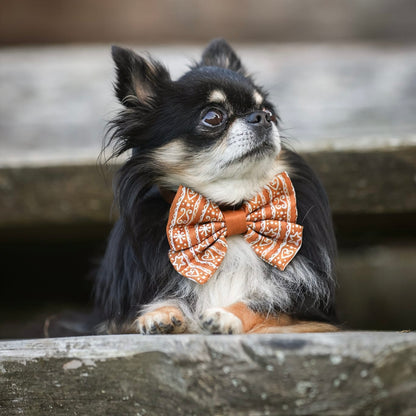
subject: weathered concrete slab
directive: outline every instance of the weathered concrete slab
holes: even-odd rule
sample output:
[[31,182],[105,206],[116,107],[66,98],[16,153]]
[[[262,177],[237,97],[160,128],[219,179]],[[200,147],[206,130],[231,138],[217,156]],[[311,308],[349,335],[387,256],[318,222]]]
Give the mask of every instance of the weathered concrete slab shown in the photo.
[[[112,194],[111,187],[112,175],[104,166],[101,170],[95,165],[76,166],[21,167],[0,168],[0,229],[13,227],[57,225],[108,224],[111,220]],[[416,147],[409,148],[385,149],[356,152],[332,151],[308,153],[303,154],[316,170],[326,187],[334,214],[416,214]],[[388,188],[388,198],[385,197]]]
[[346,150],[334,151],[326,151],[311,153],[303,153],[306,159],[316,171],[323,182],[334,214],[393,214],[416,213],[416,146],[411,147],[371,149],[364,151],[350,151]]
[[27,226],[41,226],[65,224],[105,224],[110,222],[113,201],[112,188],[112,176],[96,165],[60,166],[17,168],[0,168],[0,197],[2,201],[0,209],[0,227]]
[[[336,45],[320,44],[236,44],[236,48],[248,68],[271,93],[271,98],[278,106],[283,122],[283,135],[287,136],[294,147],[299,150],[346,149],[364,149],[386,146],[411,145],[416,143],[416,93],[416,49],[415,45],[355,44]],[[108,45],[0,49],[0,166],[29,165],[94,163],[100,152],[106,123],[119,107],[112,93],[113,69]],[[138,51],[149,51],[164,62],[171,70],[174,78],[178,77],[192,60],[198,58],[204,45],[192,46],[140,46],[133,47]]]
[[170,415],[358,415],[412,415],[416,413],[416,333],[357,333],[322,334],[241,336],[140,336],[132,335],[16,341],[0,343],[0,415],[17,415],[154,415],[159,416]]

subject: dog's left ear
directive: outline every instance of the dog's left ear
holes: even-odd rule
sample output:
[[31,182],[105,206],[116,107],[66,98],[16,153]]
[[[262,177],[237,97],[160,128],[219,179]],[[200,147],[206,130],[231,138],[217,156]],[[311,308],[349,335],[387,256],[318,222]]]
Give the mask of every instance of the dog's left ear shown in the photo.
[[246,71],[239,58],[231,46],[223,39],[214,39],[206,48],[203,53],[202,58],[200,65],[203,66],[216,66],[222,68],[229,69],[239,73],[245,76],[247,75]]
[[138,55],[131,50],[112,45],[112,56],[116,66],[117,79],[114,86],[116,95],[121,103],[127,107],[133,107],[138,104],[150,105],[158,95],[171,81],[169,73],[165,67],[157,61],[147,58]]

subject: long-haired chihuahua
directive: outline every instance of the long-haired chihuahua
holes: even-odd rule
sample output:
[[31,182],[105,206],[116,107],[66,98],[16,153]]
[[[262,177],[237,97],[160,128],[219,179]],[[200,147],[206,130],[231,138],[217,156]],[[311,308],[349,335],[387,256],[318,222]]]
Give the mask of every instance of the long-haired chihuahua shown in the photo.
[[231,47],[222,39],[212,41],[204,51],[201,60],[176,81],[172,80],[166,68],[148,56],[142,57],[127,49],[113,46],[112,52],[117,74],[115,92],[123,108],[110,124],[110,139],[116,156],[128,151],[128,158],[118,171],[115,183],[115,196],[121,214],[111,233],[105,255],[97,273],[95,291],[96,304],[102,315],[101,332],[114,333],[128,332],[146,334],[205,333],[220,334],[336,331],[334,265],[336,246],[327,196],[315,174],[300,156],[287,148],[279,132],[279,118],[264,89],[256,85]]

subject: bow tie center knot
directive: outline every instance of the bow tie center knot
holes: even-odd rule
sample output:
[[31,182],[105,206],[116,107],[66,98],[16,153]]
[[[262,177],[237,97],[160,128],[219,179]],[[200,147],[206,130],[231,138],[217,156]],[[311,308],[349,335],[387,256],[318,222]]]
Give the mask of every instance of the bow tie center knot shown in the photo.
[[222,213],[224,217],[227,230],[227,236],[243,234],[247,231],[247,226],[246,213],[243,208],[239,210],[233,210],[223,211]]

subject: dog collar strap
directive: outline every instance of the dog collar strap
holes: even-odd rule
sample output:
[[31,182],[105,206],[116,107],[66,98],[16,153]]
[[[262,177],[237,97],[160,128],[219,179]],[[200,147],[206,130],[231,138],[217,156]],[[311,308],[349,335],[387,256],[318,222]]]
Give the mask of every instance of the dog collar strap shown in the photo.
[[170,261],[178,273],[201,284],[206,283],[213,275],[222,263],[227,251],[227,237],[240,233],[260,258],[280,270],[284,270],[289,263],[294,257],[301,247],[303,227],[296,224],[297,216],[296,199],[294,187],[287,173],[285,172],[278,175],[251,200],[245,202],[239,211],[223,211],[214,203],[191,189],[181,186],[177,192],[171,206],[167,228],[167,235],[170,247],[169,254]]

